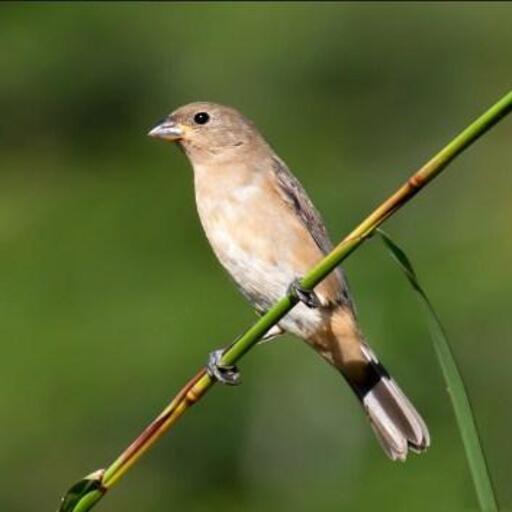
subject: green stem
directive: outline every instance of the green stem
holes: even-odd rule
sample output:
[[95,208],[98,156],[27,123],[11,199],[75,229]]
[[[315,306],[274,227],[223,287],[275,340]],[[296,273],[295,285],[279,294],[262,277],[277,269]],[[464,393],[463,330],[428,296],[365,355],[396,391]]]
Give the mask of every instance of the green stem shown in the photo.
[[[422,167],[387,200],[383,203],[357,227],[336,247],[302,278],[301,282],[302,286],[309,289],[313,288],[320,282],[370,236],[385,220],[399,209],[438,175],[455,158],[465,149],[490,129],[512,110],[512,91],[511,91],[488,110],[462,132]],[[289,312],[296,303],[290,295],[282,299],[227,350],[223,357],[223,362],[227,364],[233,364],[257,343],[264,334],[285,315]]]
[[[428,162],[357,227],[336,247],[302,278],[301,283],[304,288],[312,289],[355,250],[360,245],[389,217],[399,209],[431,181],[458,155],[487,131],[512,110],[512,90],[467,128]],[[112,487],[135,463],[182,415],[190,406],[195,403],[213,386],[214,382],[203,369],[177,396],[166,408],[110,467],[106,469],[99,483],[106,490]],[[291,296],[286,296],[280,300],[249,329],[230,346],[223,354],[222,363],[228,365],[234,364],[262,338],[270,328],[279,322],[296,304],[297,300]],[[83,495],[77,506],[61,506],[61,512],[86,512],[101,498],[95,490]],[[86,501],[87,495],[91,500]]]

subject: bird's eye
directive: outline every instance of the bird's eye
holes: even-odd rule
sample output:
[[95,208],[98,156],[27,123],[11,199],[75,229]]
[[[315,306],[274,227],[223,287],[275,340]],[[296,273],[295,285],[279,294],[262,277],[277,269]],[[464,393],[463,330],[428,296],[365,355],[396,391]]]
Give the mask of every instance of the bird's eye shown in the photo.
[[194,122],[197,124],[202,125],[207,123],[210,119],[210,117],[208,113],[206,112],[199,112],[194,115]]

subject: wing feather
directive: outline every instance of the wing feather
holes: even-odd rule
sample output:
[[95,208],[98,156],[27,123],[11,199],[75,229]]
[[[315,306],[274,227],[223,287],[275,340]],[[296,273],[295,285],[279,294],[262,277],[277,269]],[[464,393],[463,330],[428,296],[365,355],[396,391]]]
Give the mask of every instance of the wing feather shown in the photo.
[[[292,174],[283,161],[276,156],[273,157],[273,168],[276,175],[280,193],[285,201],[294,211],[298,216],[323,254],[330,252],[333,247],[322,218],[320,214],[307,194],[304,188],[297,178]],[[351,300],[343,270],[337,267],[335,274],[340,284],[338,296],[336,302],[349,305],[352,310],[354,308]]]

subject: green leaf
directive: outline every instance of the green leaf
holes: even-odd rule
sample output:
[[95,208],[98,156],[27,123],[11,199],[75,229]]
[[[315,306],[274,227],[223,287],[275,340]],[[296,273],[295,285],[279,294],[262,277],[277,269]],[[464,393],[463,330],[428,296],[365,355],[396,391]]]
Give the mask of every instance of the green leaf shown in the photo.
[[405,252],[392,241],[388,235],[381,230],[377,229],[385,245],[419,296],[425,308],[428,318],[431,337],[448,391],[465,451],[481,511],[493,512],[498,510],[497,501],[494,493],[491,479],[479,437],[471,406],[462,377],[459,371],[444,329],[429,299],[420,284],[410,261]]
[[79,512],[88,510],[105,494],[106,490],[102,484],[102,479],[104,470],[98,470],[73,485],[62,499],[58,512]]

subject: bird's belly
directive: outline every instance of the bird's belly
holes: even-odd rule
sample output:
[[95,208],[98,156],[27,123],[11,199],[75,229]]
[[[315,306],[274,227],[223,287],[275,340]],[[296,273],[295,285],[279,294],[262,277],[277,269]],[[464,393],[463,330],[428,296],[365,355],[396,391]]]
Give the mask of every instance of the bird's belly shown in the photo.
[[[287,293],[290,285],[298,275],[296,271],[284,262],[270,261],[258,254],[239,246],[225,231],[214,235],[215,239],[223,241],[221,248],[214,246],[214,250],[222,264],[234,280],[242,293],[259,312],[265,312]],[[316,331],[322,322],[323,316],[321,311],[309,308],[300,302],[295,308],[278,323],[285,330],[303,338],[308,338]]]
[[[293,280],[301,275],[301,271],[290,256],[294,249],[293,226],[287,225],[287,220],[283,213],[275,210],[263,200],[248,196],[246,202],[227,197],[222,201],[209,201],[210,197],[197,203],[201,221],[208,239],[217,257],[236,283],[241,291],[258,311],[265,311],[286,294],[289,286]],[[315,331],[321,319],[321,313],[299,303],[280,323],[281,327],[301,337],[307,337]]]
[[274,246],[271,239],[266,238],[265,233],[255,233],[254,230],[248,231],[244,229],[243,223],[239,223],[235,226],[222,222],[217,222],[207,230],[207,236],[217,257],[235,281],[241,290],[258,309],[267,309],[273,303],[285,294],[288,287],[297,275],[287,262],[279,257],[279,248]]

